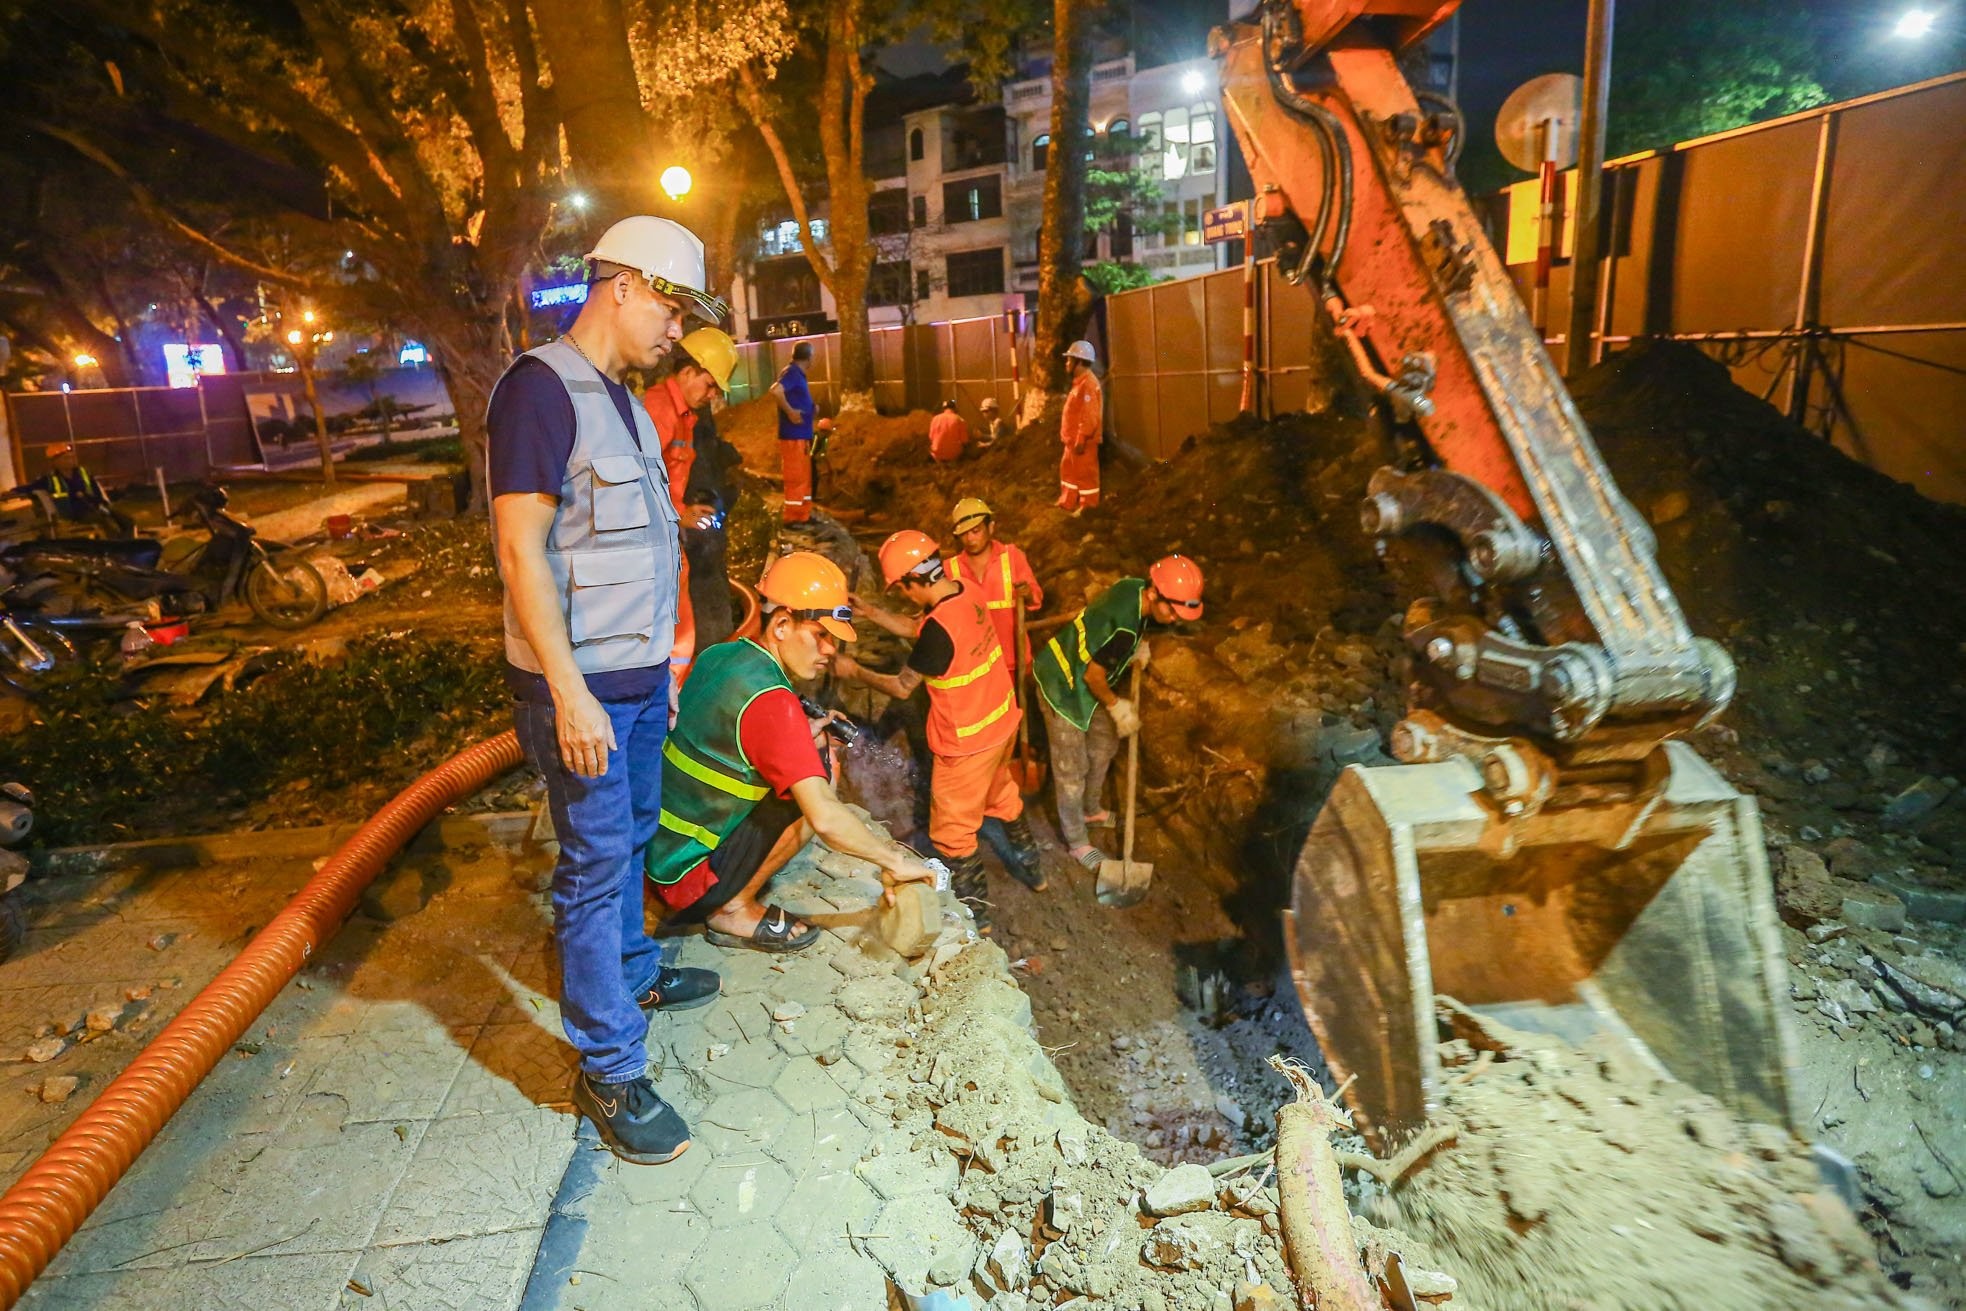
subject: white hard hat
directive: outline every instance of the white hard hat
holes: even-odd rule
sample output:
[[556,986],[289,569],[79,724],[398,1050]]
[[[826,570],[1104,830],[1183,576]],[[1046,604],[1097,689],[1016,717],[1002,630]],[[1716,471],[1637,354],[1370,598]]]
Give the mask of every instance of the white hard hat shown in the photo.
[[610,225],[586,257],[586,261],[614,263],[638,272],[656,292],[682,300],[714,325],[728,313],[728,303],[708,293],[704,243],[689,229],[670,219],[637,214]]
[[1097,364],[1096,350],[1088,340],[1079,340],[1071,344],[1064,353],[1065,357],[1080,360],[1088,364]]

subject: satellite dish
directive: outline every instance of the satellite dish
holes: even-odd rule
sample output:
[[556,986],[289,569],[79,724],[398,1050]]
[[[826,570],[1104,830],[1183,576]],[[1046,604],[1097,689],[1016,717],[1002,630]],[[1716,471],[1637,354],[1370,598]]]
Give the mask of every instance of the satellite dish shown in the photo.
[[1510,164],[1524,172],[1537,173],[1546,157],[1546,134],[1553,135],[1553,158],[1558,170],[1571,168],[1577,163],[1583,83],[1577,75],[1554,72],[1531,80],[1511,92],[1498,113],[1494,135],[1501,153]]

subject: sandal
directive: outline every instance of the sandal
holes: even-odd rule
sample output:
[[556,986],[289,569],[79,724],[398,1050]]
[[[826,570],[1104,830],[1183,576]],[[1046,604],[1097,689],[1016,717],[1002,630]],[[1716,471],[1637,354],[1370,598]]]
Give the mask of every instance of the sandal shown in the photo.
[[704,936],[707,941],[722,947],[742,947],[777,954],[800,951],[812,945],[823,932],[819,927],[807,924],[803,932],[794,934],[792,924],[802,923],[778,905],[768,905],[753,931],[745,936],[728,933],[706,926]]
[[1084,823],[1089,827],[1112,827],[1114,823],[1114,817],[1111,811],[1102,810],[1093,814],[1089,814],[1084,817]]
[[1095,873],[1108,858],[1097,846],[1087,845],[1082,847],[1072,847],[1069,853],[1081,866]]

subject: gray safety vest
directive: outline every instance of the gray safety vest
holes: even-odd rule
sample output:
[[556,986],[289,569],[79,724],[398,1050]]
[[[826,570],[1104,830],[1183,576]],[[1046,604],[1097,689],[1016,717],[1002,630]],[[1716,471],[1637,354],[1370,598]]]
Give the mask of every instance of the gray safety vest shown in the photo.
[[[586,674],[654,666],[670,658],[677,618],[680,562],[678,519],[671,502],[659,435],[643,407],[632,406],[635,432],[626,428],[599,372],[562,339],[525,353],[551,367],[571,395],[576,432],[544,552],[559,594],[577,666]],[[522,670],[543,674],[542,664],[518,627],[508,587],[503,603],[506,659]]]

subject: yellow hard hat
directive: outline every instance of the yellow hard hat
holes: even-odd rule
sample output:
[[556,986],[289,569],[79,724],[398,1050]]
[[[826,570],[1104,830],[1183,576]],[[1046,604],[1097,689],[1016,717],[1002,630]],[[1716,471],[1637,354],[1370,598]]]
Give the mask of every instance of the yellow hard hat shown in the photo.
[[977,497],[966,497],[959,501],[954,508],[952,516],[952,525],[955,532],[962,533],[975,526],[975,521],[993,517],[993,512],[987,503]]
[[694,330],[680,339],[679,346],[689,357],[710,374],[720,390],[728,392],[731,378],[738,364],[738,351],[732,338],[721,330],[711,326]]

